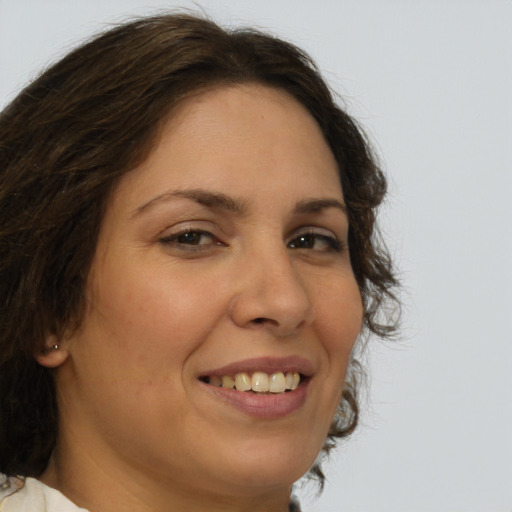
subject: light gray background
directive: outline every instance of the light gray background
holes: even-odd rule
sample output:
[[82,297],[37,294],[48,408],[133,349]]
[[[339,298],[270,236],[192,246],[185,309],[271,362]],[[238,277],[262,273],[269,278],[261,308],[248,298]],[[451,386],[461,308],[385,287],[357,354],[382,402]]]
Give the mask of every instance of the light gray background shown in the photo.
[[220,23],[258,25],[298,43],[315,57],[333,87],[346,99],[348,109],[369,129],[391,180],[391,194],[381,220],[405,282],[403,342],[370,344],[371,385],[369,400],[359,433],[337,452],[328,468],[329,483],[320,501],[312,501],[310,492],[302,493],[309,512],[430,512],[435,511],[512,512],[512,341],[511,212],[512,170],[510,150],[512,139],[512,4],[510,0],[421,1],[203,0],[196,2],[116,0],[0,0],[0,106],[4,106],[37,70],[71,48],[76,41],[130,14],[143,14],[171,6],[201,7]]

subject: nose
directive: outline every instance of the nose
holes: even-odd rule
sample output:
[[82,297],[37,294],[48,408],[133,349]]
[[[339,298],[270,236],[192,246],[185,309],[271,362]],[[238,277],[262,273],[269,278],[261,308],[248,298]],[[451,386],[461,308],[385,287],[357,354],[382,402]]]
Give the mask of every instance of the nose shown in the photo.
[[258,254],[247,255],[236,274],[237,280],[236,287],[237,291],[231,303],[231,313],[233,321],[239,326],[247,328],[265,328],[271,331],[275,336],[284,337],[294,334],[302,327],[311,323],[314,318],[314,309],[309,296],[307,288],[284,246],[268,255]]

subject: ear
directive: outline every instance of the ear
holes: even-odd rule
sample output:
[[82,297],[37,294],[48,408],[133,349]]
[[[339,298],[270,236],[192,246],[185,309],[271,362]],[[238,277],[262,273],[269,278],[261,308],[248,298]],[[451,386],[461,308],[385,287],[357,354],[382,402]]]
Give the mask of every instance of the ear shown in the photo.
[[59,341],[55,336],[52,335],[47,337],[45,344],[45,348],[34,356],[37,362],[43,366],[50,368],[55,368],[63,364],[69,356],[69,352]]

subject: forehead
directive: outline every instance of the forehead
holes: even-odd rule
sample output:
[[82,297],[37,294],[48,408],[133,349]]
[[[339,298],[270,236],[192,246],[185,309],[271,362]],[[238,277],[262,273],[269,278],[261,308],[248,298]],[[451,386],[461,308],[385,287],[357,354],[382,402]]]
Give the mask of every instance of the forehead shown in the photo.
[[119,191],[126,195],[136,195],[139,201],[144,195],[148,199],[169,189],[192,188],[206,188],[225,193],[251,197],[261,192],[274,193],[275,186],[283,192],[311,191],[311,195],[341,195],[337,164],[316,121],[298,101],[282,90],[254,84],[220,87],[199,93],[180,102],[171,112],[162,127],[153,148],[146,161],[125,176],[121,181]]

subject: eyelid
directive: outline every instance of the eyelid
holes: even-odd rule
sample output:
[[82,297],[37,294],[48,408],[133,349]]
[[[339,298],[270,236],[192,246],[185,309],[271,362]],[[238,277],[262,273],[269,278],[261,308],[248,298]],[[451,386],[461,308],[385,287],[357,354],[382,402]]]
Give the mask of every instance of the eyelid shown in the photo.
[[[160,233],[157,238],[157,242],[164,247],[170,250],[174,250],[182,252],[193,252],[208,251],[215,247],[219,247],[226,246],[221,237],[216,233],[217,229],[209,224],[208,228],[203,227],[204,222],[196,222],[190,221],[188,222],[180,223],[174,226],[167,228]],[[178,241],[179,237],[189,233],[195,233],[209,238],[211,240],[208,243],[200,244],[187,243]]]
[[218,236],[215,234],[219,231],[214,224],[206,220],[197,220],[189,220],[178,222],[175,224],[167,226],[158,233],[157,238],[159,240],[171,238],[187,232],[194,231],[211,234],[213,236]]
[[[329,244],[331,250],[335,252],[341,252],[348,246],[344,239],[340,238],[334,231],[328,228],[316,226],[304,226],[294,231],[293,235],[289,237],[286,243],[288,245],[294,240],[304,235],[316,236],[317,238],[325,240],[327,244]],[[307,251],[315,249],[309,249],[303,248]]]
[[182,236],[191,233],[196,233],[202,235],[211,237],[213,239],[218,238],[209,231],[202,229],[196,229],[192,228],[190,229],[183,229],[169,234],[164,236],[159,237],[159,241],[164,242],[169,242]]
[[301,232],[306,232],[310,233],[315,232],[313,233],[323,234],[336,237],[337,238],[336,234],[332,229],[322,226],[312,224],[310,225],[304,225],[299,227],[294,230],[294,233]]
[[328,228],[312,225],[302,226],[296,229],[289,238],[289,241],[296,237],[302,234],[306,234],[322,236],[334,239],[342,243],[342,240],[334,230]]

